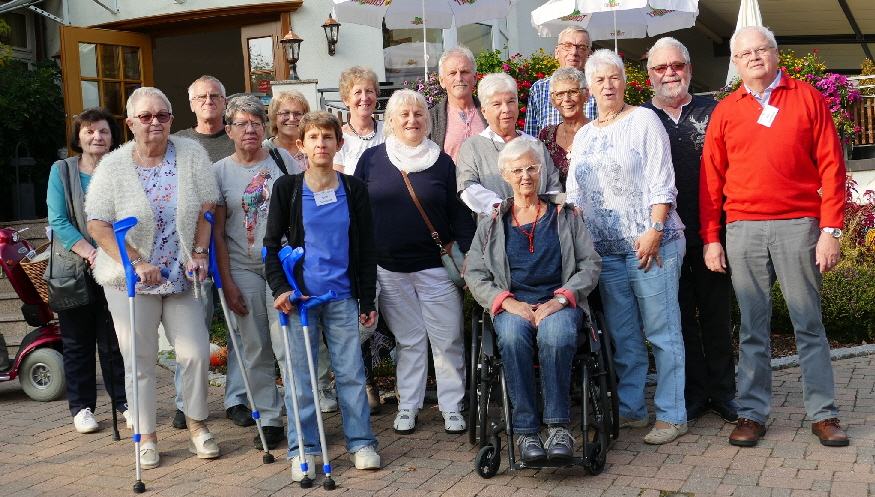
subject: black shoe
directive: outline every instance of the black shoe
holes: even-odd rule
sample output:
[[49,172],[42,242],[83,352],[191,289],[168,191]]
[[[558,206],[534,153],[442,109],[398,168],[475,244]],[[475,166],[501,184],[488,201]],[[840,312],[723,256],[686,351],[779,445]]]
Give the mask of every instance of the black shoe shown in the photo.
[[539,434],[535,433],[536,434],[526,434],[518,436],[517,441],[521,462],[528,464],[544,460],[548,457],[545,451]]
[[252,414],[249,408],[241,404],[239,404],[226,409],[226,418],[231,419],[235,425],[243,427],[252,426],[256,424],[254,419],[252,418]]
[[552,461],[557,461],[572,460],[574,456],[574,440],[568,429],[564,427],[550,427],[548,431],[549,435],[546,445],[547,458]]
[[709,403],[710,410],[722,418],[726,423],[737,423],[738,419],[738,411],[741,407],[733,398],[725,401],[716,401],[712,399]]
[[706,401],[698,404],[698,402],[692,405],[688,405],[686,409],[687,417],[687,421],[690,422],[702,416],[710,411],[709,403]]
[[174,417],[172,423],[173,428],[178,429],[187,429],[187,424],[186,419],[184,414],[182,410],[177,410]]
[[[262,426],[263,433],[267,444],[268,450],[274,450],[279,444],[279,443],[286,439],[285,431],[282,427],[266,426]],[[261,441],[260,435],[256,435],[253,441],[254,445],[257,450],[264,450]]]

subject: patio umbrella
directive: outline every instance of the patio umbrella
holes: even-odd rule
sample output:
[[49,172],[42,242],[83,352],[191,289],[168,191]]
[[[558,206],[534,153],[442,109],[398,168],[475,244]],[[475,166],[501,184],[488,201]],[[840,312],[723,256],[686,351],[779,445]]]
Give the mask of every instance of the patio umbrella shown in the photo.
[[[758,0],[742,0],[740,6],[739,14],[735,32],[745,27],[752,26],[763,26],[761,13]],[[739,75],[732,61],[730,59],[726,83],[728,85]]]
[[[333,0],[335,17],[338,21],[370,26],[381,29],[384,19],[387,29],[401,29],[422,28],[424,41],[426,28],[449,29],[455,22],[455,27],[488,20],[506,17],[518,0],[427,0]],[[427,44],[423,43],[423,56],[428,61]],[[424,68],[425,75],[427,79],[427,63]]]
[[658,36],[664,33],[693,26],[698,13],[698,0],[626,0],[621,3],[611,0],[605,1],[585,0],[551,0],[532,12],[532,24],[538,29],[540,37],[557,36],[562,30],[571,25],[577,25],[587,29],[592,40],[614,39],[617,52],[617,40]]

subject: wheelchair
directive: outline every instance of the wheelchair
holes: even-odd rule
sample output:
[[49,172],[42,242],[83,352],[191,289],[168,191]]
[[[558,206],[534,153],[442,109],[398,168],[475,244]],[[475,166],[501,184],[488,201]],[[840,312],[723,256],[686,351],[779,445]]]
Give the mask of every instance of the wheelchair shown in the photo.
[[[580,452],[570,461],[555,461],[545,460],[527,464],[517,460],[517,450],[513,429],[513,411],[498,346],[498,339],[493,327],[490,315],[481,308],[475,307],[472,319],[468,389],[469,406],[468,415],[469,442],[479,448],[475,461],[476,473],[486,480],[496,475],[501,464],[502,432],[506,432],[508,465],[511,470],[583,466],[590,475],[598,475],[605,469],[607,451],[619,435],[619,409],[610,336],[601,311],[592,312],[594,319],[586,319],[578,334],[577,349],[573,360],[571,422],[569,427],[577,443],[582,440],[575,452]],[[537,351],[534,359],[537,365]],[[579,416],[579,424],[574,416]]]

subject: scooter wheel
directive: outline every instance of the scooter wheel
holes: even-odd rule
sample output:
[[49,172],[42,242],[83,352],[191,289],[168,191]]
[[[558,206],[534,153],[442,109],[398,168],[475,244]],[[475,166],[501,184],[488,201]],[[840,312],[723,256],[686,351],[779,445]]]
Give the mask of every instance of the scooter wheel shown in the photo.
[[28,396],[37,401],[45,402],[57,400],[65,394],[66,388],[63,365],[63,357],[61,353],[51,348],[44,347],[34,350],[25,356],[19,368],[19,379],[23,389]]

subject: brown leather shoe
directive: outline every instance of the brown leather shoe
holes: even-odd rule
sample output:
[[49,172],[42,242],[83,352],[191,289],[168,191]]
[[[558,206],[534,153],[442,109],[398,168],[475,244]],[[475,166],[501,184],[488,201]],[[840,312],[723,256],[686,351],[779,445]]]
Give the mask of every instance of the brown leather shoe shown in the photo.
[[812,424],[812,433],[818,436],[822,445],[827,446],[849,446],[849,440],[845,432],[841,429],[837,418],[831,418],[818,422]]
[[739,417],[737,425],[729,437],[729,444],[748,447],[757,445],[759,439],[763,437],[767,430],[764,424],[761,424],[747,418]]

